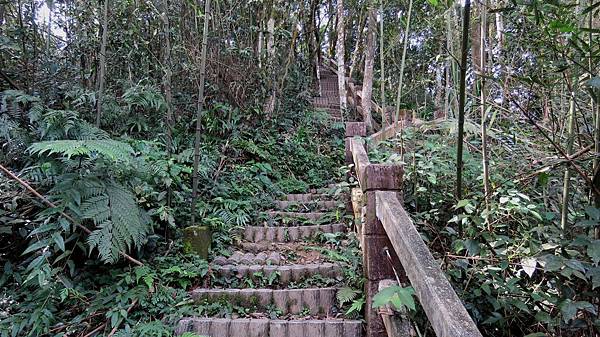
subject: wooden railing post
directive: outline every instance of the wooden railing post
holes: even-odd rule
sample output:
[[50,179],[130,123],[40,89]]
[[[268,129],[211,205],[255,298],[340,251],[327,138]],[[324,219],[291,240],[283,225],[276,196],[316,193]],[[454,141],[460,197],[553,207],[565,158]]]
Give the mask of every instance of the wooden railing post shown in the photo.
[[383,226],[376,216],[376,191],[401,192],[403,170],[401,165],[368,164],[365,168],[364,173],[365,177],[361,183],[366,201],[365,223],[362,231],[363,253],[363,267],[366,280],[365,288],[366,296],[366,306],[367,337],[386,337],[387,335],[383,321],[376,308],[372,308],[373,298],[378,291],[380,281],[386,279],[396,279],[395,271],[399,273],[403,282],[405,278],[400,263]]
[[345,160],[346,164],[353,164],[353,157],[352,150],[350,146],[350,140],[354,137],[358,136],[359,137],[366,137],[367,134],[366,125],[364,122],[345,122]]

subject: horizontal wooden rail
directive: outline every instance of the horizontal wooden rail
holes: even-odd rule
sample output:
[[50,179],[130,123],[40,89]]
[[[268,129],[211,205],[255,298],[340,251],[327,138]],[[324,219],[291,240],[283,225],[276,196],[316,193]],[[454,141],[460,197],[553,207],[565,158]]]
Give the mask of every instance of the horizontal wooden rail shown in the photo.
[[482,336],[460,300],[419,234],[410,217],[404,209],[394,192],[376,191],[376,216],[382,224],[413,288],[435,332],[438,337],[478,337]]
[[399,125],[392,126],[366,138],[366,128],[363,122],[346,122],[346,162],[354,165],[354,173],[359,181],[360,191],[353,191],[353,195],[360,199],[353,200],[354,215],[360,217],[357,227],[362,249],[364,270],[366,279],[367,307],[366,315],[367,327],[367,337],[406,337],[391,331],[389,318],[371,309],[372,302],[380,281],[395,277],[404,282],[410,282],[435,332],[438,337],[478,337],[482,336],[449,282],[432,255],[401,203],[403,171],[402,165],[376,164],[369,162],[367,145],[371,145],[388,138]]

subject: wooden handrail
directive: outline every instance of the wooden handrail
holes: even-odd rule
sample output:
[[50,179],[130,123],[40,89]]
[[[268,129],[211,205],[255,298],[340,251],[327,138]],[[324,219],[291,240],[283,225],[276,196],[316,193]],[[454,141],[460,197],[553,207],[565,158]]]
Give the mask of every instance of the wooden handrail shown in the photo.
[[[382,255],[382,249],[391,252],[391,263],[404,270],[435,332],[438,337],[478,337],[482,336],[449,282],[418,232],[409,215],[404,209],[398,197],[402,188],[403,169],[401,165],[371,164],[365,144],[371,142],[375,143],[388,138],[390,133],[395,133],[394,125],[368,137],[369,142],[365,142],[366,130],[363,122],[347,122],[346,127],[346,161],[354,165],[354,171],[358,179],[363,198],[364,212],[360,212],[363,221],[358,229],[363,255],[367,293],[367,306],[370,307],[374,293],[371,289],[383,278],[392,276],[385,266],[390,255]],[[367,309],[366,315],[368,335],[381,337],[384,323],[380,317]],[[355,205],[355,209],[361,209],[362,205]],[[393,251],[384,249],[391,246]]]
[[435,332],[438,337],[478,337],[482,336],[460,300],[419,234],[410,217],[402,206],[395,193],[379,190],[376,194],[376,213],[384,228],[398,257]]

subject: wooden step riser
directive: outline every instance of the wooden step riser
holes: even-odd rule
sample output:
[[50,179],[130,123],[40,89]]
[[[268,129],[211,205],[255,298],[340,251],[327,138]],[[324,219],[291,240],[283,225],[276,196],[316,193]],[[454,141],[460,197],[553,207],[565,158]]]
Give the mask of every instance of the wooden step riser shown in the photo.
[[307,311],[312,316],[327,316],[333,313],[333,309],[336,303],[336,288],[312,288],[310,289],[296,289],[282,290],[260,289],[197,289],[193,291],[191,295],[195,302],[199,304],[206,302],[211,303],[215,302],[228,303],[246,308],[253,308],[259,312],[264,312],[272,306],[280,310],[282,315],[292,314],[296,315]]
[[199,318],[185,318],[179,321],[175,331],[177,335],[181,335],[186,332],[191,332],[197,335],[212,337],[362,337],[362,322],[355,320],[313,320],[293,321],[261,319],[221,319]]
[[343,224],[329,224],[327,225],[313,225],[284,227],[286,226],[269,227],[249,226],[245,228],[243,236],[244,240],[257,243],[266,241],[278,243],[302,241],[316,236],[320,233],[330,233],[345,232],[347,227]]
[[[325,278],[337,279],[343,277],[343,272],[339,265],[331,263],[323,263],[321,264],[289,265],[278,266],[268,265],[229,265],[219,266],[215,272],[218,277],[230,278],[235,277],[241,279],[247,277],[255,281],[259,281],[259,279],[268,279],[272,273],[279,272],[277,284],[283,286],[287,285],[291,282],[299,282],[316,275],[320,275]],[[261,274],[262,277],[256,276]]]

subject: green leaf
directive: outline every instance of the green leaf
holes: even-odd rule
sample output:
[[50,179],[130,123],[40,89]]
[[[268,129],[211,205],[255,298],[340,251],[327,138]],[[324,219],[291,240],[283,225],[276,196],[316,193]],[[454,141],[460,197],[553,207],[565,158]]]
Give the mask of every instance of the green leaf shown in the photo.
[[397,286],[391,286],[381,290],[374,296],[372,305],[374,309],[375,308],[384,306],[390,303],[399,311],[404,305],[411,310],[415,310],[416,306],[413,297],[414,293],[414,289],[411,287],[401,288],[403,287]]
[[564,266],[563,258],[562,257],[551,254],[546,254],[548,255],[541,256],[537,261],[541,263],[543,267],[545,272],[551,272],[556,271],[560,269]]
[[586,276],[586,277],[591,279],[592,281],[592,290],[593,290],[598,287],[600,287],[600,267],[592,267],[587,271]]
[[44,239],[39,241],[38,241],[27,247],[27,249],[20,255],[25,255],[29,253],[37,250],[44,247],[48,246],[48,240]]
[[591,258],[595,265],[596,264],[600,261],[600,240],[595,240],[591,242],[590,242],[587,248],[587,255]]
[[58,233],[54,233],[52,236],[53,239],[55,243],[56,243],[60,250],[64,252],[66,250],[65,247],[65,243],[63,237]]

